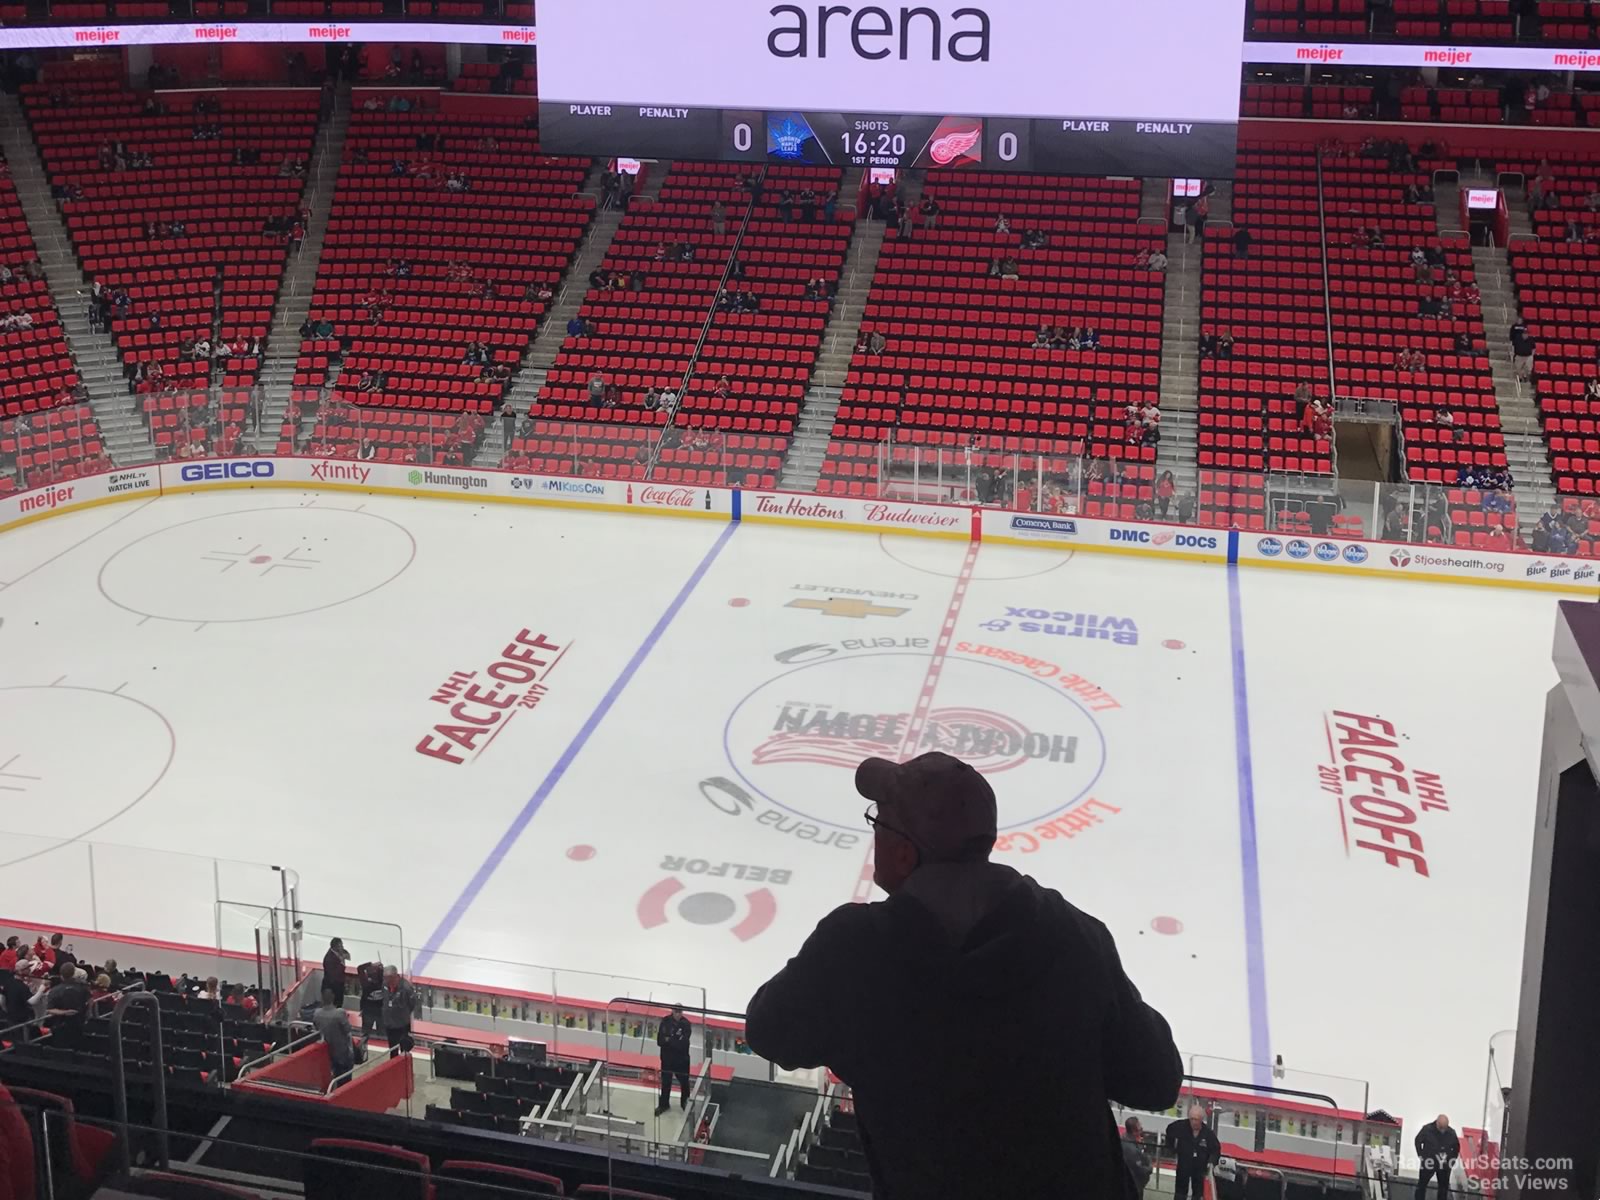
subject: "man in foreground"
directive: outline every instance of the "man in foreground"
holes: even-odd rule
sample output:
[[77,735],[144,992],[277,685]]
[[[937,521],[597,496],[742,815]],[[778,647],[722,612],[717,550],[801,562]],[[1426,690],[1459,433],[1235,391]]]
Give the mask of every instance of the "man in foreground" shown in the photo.
[[749,1003],[746,1038],[752,1049],[788,1069],[825,1065],[850,1086],[876,1197],[895,1200],[992,1196],[1097,1200],[1135,1195],[1108,1100],[1159,1112],[1175,1102],[1183,1069],[1166,1020],[1146,1004],[1123,972],[1112,937],[1103,925],[1028,877],[988,860],[997,832],[996,798],[987,781],[971,766],[938,751],[901,764],[869,758],[856,770],[856,789],[872,803],[865,817],[874,831],[875,881],[890,897],[884,902],[843,906],[824,918],[799,952]]

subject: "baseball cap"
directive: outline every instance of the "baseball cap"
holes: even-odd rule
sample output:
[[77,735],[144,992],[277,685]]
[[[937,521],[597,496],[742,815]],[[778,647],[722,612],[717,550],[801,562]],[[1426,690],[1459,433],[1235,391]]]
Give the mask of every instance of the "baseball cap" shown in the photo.
[[957,861],[987,854],[997,834],[997,808],[995,795],[988,781],[970,764],[940,751],[930,751],[899,765],[883,758],[868,758],[858,765],[855,783],[860,795],[892,810],[886,815],[893,828],[913,840],[929,861]]

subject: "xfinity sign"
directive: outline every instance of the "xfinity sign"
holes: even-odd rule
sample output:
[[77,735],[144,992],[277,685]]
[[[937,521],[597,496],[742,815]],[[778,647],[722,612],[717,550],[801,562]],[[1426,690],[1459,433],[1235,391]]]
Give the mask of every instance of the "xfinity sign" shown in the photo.
[[186,482],[196,482],[271,479],[275,473],[274,462],[261,460],[185,463],[180,469],[180,478]]

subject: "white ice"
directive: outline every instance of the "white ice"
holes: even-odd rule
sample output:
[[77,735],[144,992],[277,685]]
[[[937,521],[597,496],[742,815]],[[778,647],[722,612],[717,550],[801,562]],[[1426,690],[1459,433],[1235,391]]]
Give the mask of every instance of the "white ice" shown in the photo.
[[[1134,982],[1164,1012],[1197,1072],[1250,1079],[1246,1059],[1282,1054],[1293,1085],[1320,1091],[1318,1073],[1370,1082],[1370,1099],[1416,1126],[1441,1110],[1476,1125],[1489,1035],[1515,1024],[1535,779],[1554,601],[1508,591],[1243,570],[1236,581],[1250,730],[1241,747],[1227,568],[1004,547],[981,547],[959,597],[965,544],[461,503],[271,491],[170,497],[60,517],[0,536],[0,918],[207,942],[214,923],[212,857],[293,866],[305,910],[399,923],[411,948],[434,944],[428,975],[471,982],[536,983],[517,963],[556,966],[566,994],[639,994],[656,979],[705,988],[711,1005],[737,1010],[825,913],[857,893],[867,841],[848,763],[874,746],[897,755],[921,699],[936,737],[994,737],[984,760],[999,794],[1009,861],[1108,923]],[[1448,806],[1418,815],[1429,874],[1385,861],[1318,776],[1341,711],[1392,725],[1406,768],[1438,774]],[[488,676],[520,634],[552,667],[536,700],[447,760],[417,752],[437,724],[463,724],[432,698],[452,679],[500,700],[529,690]],[[1261,943],[1250,950],[1241,790],[1252,782]],[[1023,621],[1072,629],[1079,614],[1131,622],[1121,641],[1025,630]],[[262,877],[223,867],[224,899],[262,900]],[[86,897],[86,850],[61,839],[95,841],[97,897]],[[180,852],[159,872],[120,845]]]

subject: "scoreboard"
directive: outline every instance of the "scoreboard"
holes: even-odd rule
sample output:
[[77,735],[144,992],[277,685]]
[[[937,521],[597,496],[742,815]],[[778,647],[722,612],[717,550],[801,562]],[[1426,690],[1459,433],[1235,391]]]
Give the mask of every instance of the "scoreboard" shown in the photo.
[[551,153],[879,167],[934,167],[1066,173],[1220,177],[1231,173],[1235,156],[1243,47],[1243,0],[916,0],[908,4],[778,3],[762,0],[610,0],[600,9],[585,0],[540,0],[540,143]]
[[901,113],[732,109],[540,100],[541,145],[546,153],[783,163],[828,163],[846,166],[909,168],[974,168],[1068,174],[1227,177],[1234,171],[1237,122],[1156,121],[1096,118],[998,117]]

